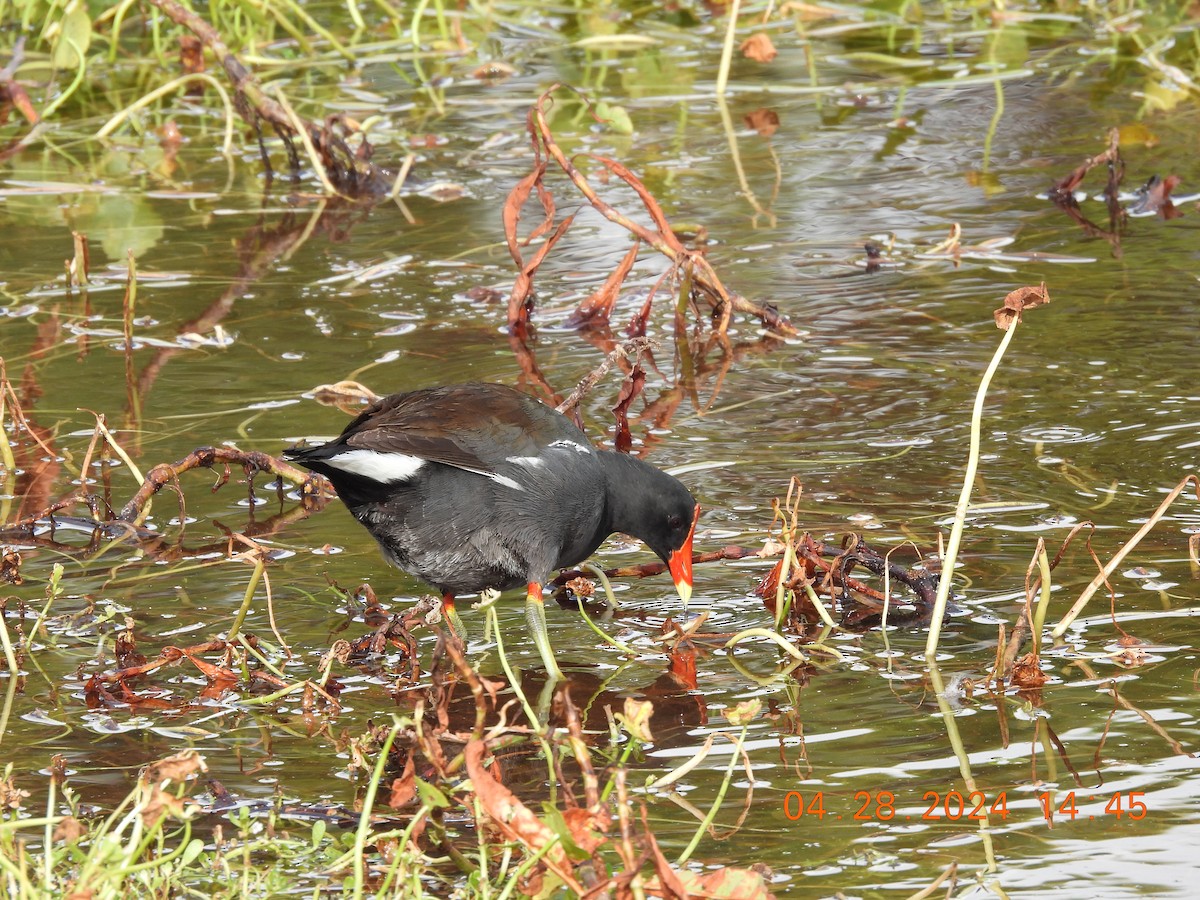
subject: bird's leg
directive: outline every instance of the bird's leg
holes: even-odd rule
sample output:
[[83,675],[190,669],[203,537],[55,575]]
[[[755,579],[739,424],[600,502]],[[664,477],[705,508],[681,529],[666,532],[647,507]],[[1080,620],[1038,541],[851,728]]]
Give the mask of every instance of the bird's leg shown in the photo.
[[466,632],[455,606],[455,595],[449,592],[442,594],[442,609],[443,617],[456,637],[465,642],[466,636]]
[[532,582],[527,584],[526,615],[532,635],[549,677],[561,681],[564,677],[555,659],[548,635],[544,606],[543,593],[540,583]]

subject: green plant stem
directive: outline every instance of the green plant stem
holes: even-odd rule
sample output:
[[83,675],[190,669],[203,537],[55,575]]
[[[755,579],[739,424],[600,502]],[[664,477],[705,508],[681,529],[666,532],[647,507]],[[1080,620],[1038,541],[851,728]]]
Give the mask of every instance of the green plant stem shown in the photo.
[[515,695],[518,699],[543,749],[548,769],[549,783],[556,783],[552,748],[546,739],[541,721],[529,703],[512,669],[505,652],[498,616],[495,610],[496,597],[486,602],[486,609],[489,633],[493,635],[496,643],[498,656],[503,670]]
[[370,817],[374,802],[390,750],[403,724],[400,719],[394,717],[393,724],[379,752],[368,786],[355,835],[353,859],[354,875],[353,894],[354,900],[362,900],[365,876],[365,863],[364,859],[367,837],[370,831]]
[[48,120],[58,108],[72,96],[84,79],[87,69],[87,63],[85,54],[74,40],[64,36],[64,40],[75,52],[79,61],[78,69],[72,82],[69,86],[41,111],[42,120]]
[[676,861],[676,866],[681,867],[688,861],[714,820],[720,808],[732,778],[732,774],[738,761],[739,751],[743,745],[748,729],[748,725],[743,725],[740,736],[734,741],[735,745],[716,797],[700,826],[696,831],[688,845]]
[[718,97],[723,96],[727,86],[736,34],[737,19],[740,11],[740,0],[731,0],[727,11],[728,21],[719,66],[715,89]]
[[805,584],[804,589],[810,601],[816,610],[824,625],[828,628],[832,629],[837,627],[829,612],[824,606],[811,584]]
[[95,138],[107,138],[125,121],[134,113],[147,107],[160,97],[173,93],[183,86],[196,81],[200,81],[212,87],[221,98],[225,111],[225,119],[224,138],[221,152],[227,156],[232,152],[235,130],[235,111],[229,95],[223,84],[211,75],[204,73],[193,73],[176,78],[141,97],[112,116],[95,134]]
[[1166,496],[1157,509],[1134,535],[1120,548],[1086,588],[1068,612],[1052,631],[1052,636],[1056,639],[1060,638],[1082,610],[1101,585],[1107,583],[1109,577],[1127,556],[1156,525],[1169,507],[1188,484],[1194,482],[1200,494],[1200,478],[1194,475],[1189,475]]
[[1013,338],[1018,326],[1018,321],[1014,319],[1005,332],[980,382],[973,407],[970,429],[970,444],[964,480],[942,566],[938,589],[930,622],[930,629],[925,652],[926,657],[933,657],[936,652],[938,642],[953,579],[953,571],[958,551],[960,547],[972,489],[978,468],[980,452],[981,421],[988,388],[1003,356]]
[[259,582],[265,569],[265,561],[260,557],[256,561],[254,570],[244,596],[242,604],[226,637],[226,644],[232,646],[236,640],[239,631],[247,615]]
[[1041,584],[1039,597],[1031,624],[1031,636],[1035,654],[1041,654],[1042,633],[1052,591],[1050,565],[1044,542],[1040,540],[1037,560]]
[[[957,721],[946,694],[945,685],[936,659],[928,659],[931,686],[940,711],[950,745],[958,763],[960,772],[967,790],[973,794],[978,793],[977,786],[970,764],[970,758],[957,725]],[[985,813],[979,821],[980,836],[983,845],[988,873],[996,873],[997,866],[989,816]]]
[[1004,92],[1002,83],[1000,79],[996,79],[995,83],[996,101],[996,108],[985,136],[981,169],[984,174],[989,171],[992,142],[1004,112]]
[[808,660],[805,654],[776,632],[763,628],[750,628],[737,633],[724,645],[724,649],[730,650],[743,640],[753,637],[761,637],[771,641],[786,653],[802,663]]

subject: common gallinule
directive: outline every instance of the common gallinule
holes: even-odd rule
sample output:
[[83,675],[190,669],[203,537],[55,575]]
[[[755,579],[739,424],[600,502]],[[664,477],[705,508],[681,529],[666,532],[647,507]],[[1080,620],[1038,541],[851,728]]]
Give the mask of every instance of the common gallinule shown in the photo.
[[377,540],[387,561],[439,588],[451,627],[461,628],[453,606],[454,596],[526,585],[527,619],[549,675],[561,678],[546,631],[542,586],[554,570],[573,566],[587,559],[610,533],[624,532],[643,541],[666,563],[685,604],[692,591],[692,542],[699,506],[679,480],[628,454],[595,449],[581,430],[559,412],[512,388],[500,384],[466,383],[399,393],[379,399],[352,421],[337,439],[316,447],[298,446],[284,451],[284,456],[328,477],[352,514]]

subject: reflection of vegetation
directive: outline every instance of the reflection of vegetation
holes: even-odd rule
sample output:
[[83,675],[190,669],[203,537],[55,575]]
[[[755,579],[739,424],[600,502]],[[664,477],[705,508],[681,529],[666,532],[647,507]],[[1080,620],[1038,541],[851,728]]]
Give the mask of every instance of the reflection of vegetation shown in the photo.
[[[587,3],[563,11],[527,1],[498,7],[456,9],[441,0],[423,0],[409,8],[381,0],[360,11],[352,2],[309,11],[308,4],[276,0],[208,5],[203,11],[224,41],[266,80],[290,77],[289,92],[312,100],[349,65],[386,62],[444,114],[444,87],[448,79],[501,77],[549,57],[560,79],[598,93],[619,88],[630,96],[694,89],[699,69],[680,63],[690,55],[716,55],[721,7]],[[1200,53],[1187,3],[1060,3],[1050,12],[1040,4],[1010,4],[1000,9],[967,2],[916,3],[897,1],[830,9],[813,4],[742,4],[737,24],[738,39],[770,33],[781,58],[772,63],[735,62],[731,87],[764,73],[788,72],[802,59],[811,86],[839,90],[848,76],[877,86],[937,80],[963,72],[1016,71],[1035,62],[1052,78],[1070,78],[1086,67],[1103,66],[1113,87],[1124,85],[1131,69],[1143,73],[1144,111],[1168,109],[1198,93]],[[0,1],[0,18],[18,20],[20,27],[0,32],[0,51],[8,65],[0,82],[0,100],[27,118],[66,119],[112,114],[184,73],[200,74],[206,65],[196,48],[179,50],[182,32],[150,4],[33,1],[15,5]],[[177,94],[157,100],[158,111],[180,105]],[[188,81],[176,87],[193,94],[204,86]],[[785,87],[791,74],[772,79]]]
[[[685,801],[670,787],[709,755],[716,733],[695,758],[666,773],[635,802],[627,785],[631,765],[655,739],[654,731],[697,709],[687,693],[676,690],[657,704],[586,687],[560,686],[534,710],[499,645],[500,661],[526,714],[523,722],[468,663],[458,643],[435,626],[439,636],[431,672],[423,672],[414,658],[411,682],[403,679],[397,694],[419,693],[414,713],[368,726],[362,735],[332,738],[351,755],[350,771],[360,779],[358,810],[331,804],[291,804],[236,796],[213,778],[202,795],[193,788],[209,767],[201,753],[190,749],[145,766],[130,793],[106,816],[95,813],[70,783],[66,757],[56,756],[51,763],[43,816],[22,816],[34,780],[13,777],[11,764],[0,779],[0,865],[14,896],[199,896],[251,897],[317,888],[336,878],[351,897],[442,896],[453,886],[469,897],[540,895],[568,889],[573,897],[637,881],[646,896],[707,896],[767,900],[766,880],[758,871],[708,865],[702,875],[685,867],[704,837],[718,835],[714,825],[739,762],[746,761],[746,735],[763,707],[757,698],[725,711],[731,730],[720,733],[734,745],[714,802],[706,812]],[[172,709],[178,702],[146,683],[160,662],[144,663],[129,627],[116,645],[125,668],[89,682],[88,690],[113,700],[105,685],[135,709]],[[209,664],[199,657],[221,647],[165,648],[162,655],[184,656],[207,672],[206,706],[268,709],[290,691],[255,697],[233,697],[240,670],[263,676],[251,658]],[[660,848],[647,821],[647,803],[662,804],[666,790],[698,820],[689,845],[671,862]],[[335,664],[362,664],[367,657],[340,640],[324,658],[321,694],[335,709],[342,686],[328,672]],[[560,788],[538,806],[521,799],[524,766],[538,773],[530,789],[540,793],[542,776]],[[415,609],[388,624],[416,648],[407,627],[424,627],[426,609]],[[331,739],[311,695],[307,691],[303,708],[311,730]],[[741,829],[753,798],[753,777],[733,832]],[[597,728],[600,707],[608,727]],[[257,661],[277,672],[258,652]]]

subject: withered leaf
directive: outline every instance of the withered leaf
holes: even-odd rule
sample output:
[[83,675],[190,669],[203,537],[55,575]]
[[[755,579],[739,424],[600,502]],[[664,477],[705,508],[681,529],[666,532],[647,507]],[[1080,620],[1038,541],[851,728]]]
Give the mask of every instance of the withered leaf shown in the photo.
[[180,48],[180,61],[182,70],[187,74],[197,74],[205,71],[205,65],[203,53],[203,44],[200,39],[192,35],[184,35],[179,38]]
[[207,772],[208,768],[203,756],[195,749],[189,749],[150,764],[143,769],[142,780],[149,784],[160,784],[167,781],[183,782],[194,774]]
[[618,266],[608,277],[600,288],[588,298],[581,303],[567,321],[567,327],[583,327],[595,324],[607,325],[619,294],[620,289],[633,266],[641,248],[641,242],[636,239]]
[[392,809],[399,809],[410,803],[416,797],[415,774],[415,765],[413,756],[410,754],[401,775],[393,779],[388,804]]
[[1032,652],[1013,663],[1011,679],[1013,685],[1023,689],[1033,689],[1042,687],[1047,679],[1039,664],[1038,659]]
[[167,816],[182,819],[187,817],[187,812],[183,799],[175,796],[161,789],[158,784],[151,784],[146,791],[140,810],[141,815],[144,825],[148,828],[152,828],[163,818]]
[[653,714],[654,708],[650,701],[640,701],[633,698],[625,698],[623,712],[616,715],[618,719],[632,737],[643,743],[653,743],[654,739],[649,727],[649,723]]
[[564,586],[568,588],[575,596],[584,599],[595,595],[595,585],[591,580],[583,576],[579,576],[566,582]]
[[735,726],[747,725],[752,722],[762,708],[762,701],[756,698],[740,703],[732,709],[726,711],[726,717],[730,723]]
[[67,816],[57,824],[51,839],[56,842],[74,843],[87,833],[87,829],[79,820],[72,816]]
[[[773,900],[774,895],[769,891],[767,881],[757,872],[747,869],[725,867],[701,876],[689,871],[680,871],[676,873],[686,891],[688,896],[711,898],[717,900]],[[654,881],[647,885],[648,890],[653,891],[658,887]]]
[[1022,322],[1022,312],[1051,302],[1044,282],[1039,286],[1024,286],[1009,293],[1005,298],[1003,307],[994,311],[994,317],[997,327],[1003,330],[1009,330],[1013,324]]
[[739,49],[746,58],[763,63],[769,63],[776,57],[777,51],[768,35],[761,32],[752,35],[740,45]]
[[645,381],[646,375],[640,364],[636,363],[623,383],[619,394],[617,403],[613,409],[617,422],[617,429],[614,438],[614,447],[619,452],[628,452],[632,447],[633,441],[628,418],[629,408],[633,401],[642,391]]
[[557,836],[529,808],[506,787],[494,779],[482,763],[487,745],[481,740],[471,740],[465,751],[467,773],[483,808],[494,823],[507,838],[518,841],[533,852],[539,852],[549,846],[542,858],[558,871],[569,871],[570,863],[564,847],[558,842],[551,844]]
[[563,811],[563,817],[574,843],[581,849],[590,854],[595,854],[598,848],[605,843],[607,839],[602,830],[607,823],[590,810],[579,808],[572,808]]
[[30,796],[29,792],[16,786],[14,777],[0,779],[0,808],[19,809],[24,799]]
[[0,583],[20,585],[25,581],[20,573],[21,556],[16,550],[6,550],[0,560]]

